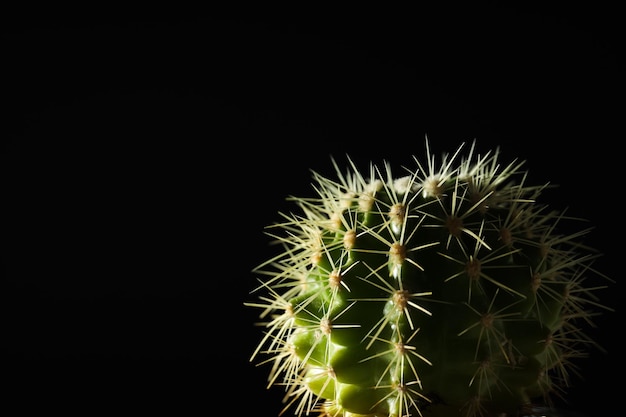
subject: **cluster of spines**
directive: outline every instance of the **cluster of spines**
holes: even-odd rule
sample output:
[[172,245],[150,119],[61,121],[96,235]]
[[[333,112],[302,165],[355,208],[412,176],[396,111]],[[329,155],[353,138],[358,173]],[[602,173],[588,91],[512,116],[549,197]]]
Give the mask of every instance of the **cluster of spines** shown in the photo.
[[[258,267],[255,271],[264,277],[257,289],[267,291],[253,306],[261,308],[266,334],[251,359],[264,352],[272,365],[268,384],[285,386],[287,407],[294,406],[298,415],[316,410],[333,417],[369,415],[398,417],[421,412],[422,405],[431,401],[421,382],[415,363],[433,365],[411,341],[420,330],[413,315],[432,315],[426,300],[432,291],[411,292],[403,287],[402,270],[423,271],[424,267],[412,254],[439,245],[446,247],[437,253],[461,271],[443,278],[443,282],[453,281],[463,273],[478,283],[481,278],[496,286],[485,312],[471,306],[472,292],[481,286],[467,285],[465,305],[477,319],[458,334],[480,332],[479,338],[491,338],[495,342],[489,343],[509,364],[517,361],[515,349],[493,322],[516,319],[507,308],[528,298],[490,275],[489,268],[502,268],[502,259],[516,255],[522,246],[535,248],[544,256],[533,273],[537,315],[545,314],[542,304],[563,303],[557,329],[544,343],[555,347],[546,349],[553,370],[543,369],[538,384],[545,398],[569,382],[570,360],[585,353],[577,345],[593,343],[574,322],[580,318],[590,320],[591,316],[586,307],[591,304],[605,309],[583,284],[595,254],[580,256],[581,247],[577,240],[589,230],[563,236],[555,234],[554,226],[566,217],[534,203],[545,187],[526,186],[522,163],[514,162],[504,167],[499,165],[497,153],[474,157],[474,148],[456,165],[462,146],[450,157],[445,154],[439,164],[427,148],[426,167],[416,158],[417,168],[398,178],[393,175],[390,164],[385,163],[384,173],[372,164],[366,179],[352,163],[345,176],[335,162],[338,180],[334,181],[315,173],[317,198],[293,198],[301,210],[300,214],[282,214],[284,221],[269,228],[269,235],[282,244],[283,252]],[[341,329],[356,329],[367,351],[374,344],[387,346],[359,359],[359,363],[374,361],[378,357],[392,357],[372,387],[381,393],[370,409],[351,412],[335,400],[336,390],[340,389],[334,369],[329,366],[329,358],[352,342],[330,340]],[[357,303],[380,302],[389,304],[385,314],[366,328],[357,320],[340,320]],[[478,344],[474,353],[477,373],[468,383],[478,386],[478,392],[488,390],[495,376],[490,361],[478,358]],[[446,240],[412,243],[416,231],[436,227],[447,234]],[[370,286],[377,296],[369,298],[351,298],[351,286]],[[467,415],[479,414],[484,407],[478,394],[466,403]],[[513,302],[497,303],[500,292],[516,295]],[[343,279],[354,267],[356,279],[348,283]],[[357,243],[364,239],[374,239],[378,244],[368,246]],[[383,261],[375,264],[363,260],[375,256]],[[297,346],[292,341],[300,337],[309,340]],[[369,221],[371,216],[387,219],[378,223]],[[495,209],[499,214],[492,219],[487,216]],[[452,246],[456,248],[454,257],[446,250]],[[523,177],[518,185],[511,181],[517,176]],[[545,282],[557,282],[558,291]],[[568,293],[563,302],[562,285]],[[487,234],[498,238],[486,241]]]

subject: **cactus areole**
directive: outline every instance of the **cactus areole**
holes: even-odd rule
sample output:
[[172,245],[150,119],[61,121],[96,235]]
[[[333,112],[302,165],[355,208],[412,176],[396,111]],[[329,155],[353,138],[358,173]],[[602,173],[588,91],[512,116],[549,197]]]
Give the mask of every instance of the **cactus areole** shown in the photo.
[[[267,228],[268,235],[282,246],[280,252],[254,270],[260,284],[252,292],[256,300],[245,305],[259,309],[264,331],[251,359],[269,368],[268,386],[279,386],[285,393],[283,413],[340,417],[473,416],[517,416],[534,404],[552,405],[555,396],[563,397],[569,385],[575,361],[585,356],[591,347],[597,348],[584,329],[595,315],[610,308],[597,301],[596,291],[612,281],[591,267],[599,254],[580,242],[590,228],[559,234],[559,226],[573,219],[538,202],[547,185],[527,185],[523,162],[500,164],[498,149],[478,156],[474,143],[435,159],[426,140],[426,160],[414,157],[415,168],[370,165],[367,173],[360,172],[348,156],[345,171],[331,158],[338,177],[331,179],[313,172],[314,198],[291,198],[299,210],[291,214],[280,213],[282,221]],[[606,283],[590,286],[595,278]]]

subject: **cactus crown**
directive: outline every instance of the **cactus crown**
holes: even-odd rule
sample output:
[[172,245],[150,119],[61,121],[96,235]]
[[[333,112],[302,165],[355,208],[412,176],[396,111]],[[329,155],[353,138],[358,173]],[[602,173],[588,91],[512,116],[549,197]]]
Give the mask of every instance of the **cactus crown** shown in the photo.
[[268,234],[281,245],[282,252],[255,268],[259,281],[257,301],[245,304],[260,309],[265,332],[251,359],[264,355],[268,358],[259,363],[271,365],[268,386],[281,385],[285,391],[285,408],[300,416],[316,412],[321,416],[344,417],[464,416],[513,415],[537,400],[549,406],[554,396],[564,395],[575,369],[574,363],[596,345],[584,331],[595,315],[610,309],[599,302],[595,291],[607,285],[589,285],[593,276],[612,281],[591,267],[599,253],[581,243],[589,228],[559,235],[558,226],[570,218],[536,202],[546,185],[527,185],[523,162],[500,165],[498,149],[478,156],[473,142],[464,157],[462,144],[453,155],[444,154],[439,162],[431,153],[426,140],[426,161],[415,158],[416,168],[395,173],[388,162],[381,168],[371,163],[366,176],[361,174],[349,157],[346,173],[332,160],[338,179],[330,179],[313,172],[315,198],[292,197],[300,212],[281,214],[283,221],[267,228]]

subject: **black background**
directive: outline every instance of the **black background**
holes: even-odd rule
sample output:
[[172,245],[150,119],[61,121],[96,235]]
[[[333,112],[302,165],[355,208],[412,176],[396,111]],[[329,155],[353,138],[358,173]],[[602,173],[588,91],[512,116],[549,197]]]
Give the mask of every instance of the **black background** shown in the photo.
[[[486,4],[482,7],[359,12],[311,11],[234,15],[200,12],[152,17],[91,14],[78,18],[31,19],[6,17],[2,42],[2,98],[4,105],[2,135],[2,263],[5,274],[3,336],[9,401],[26,410],[56,410],[88,416],[97,411],[170,412],[174,415],[215,413],[273,416],[280,412],[280,390],[264,390],[266,370],[247,362],[261,332],[252,325],[257,313],[242,306],[255,282],[250,270],[270,254],[262,228],[278,219],[277,212],[289,209],[285,196],[310,193],[310,169],[331,174],[330,156],[349,155],[358,162],[390,160],[395,164],[411,163],[411,155],[423,155],[426,134],[437,155],[475,139],[481,151],[501,147],[503,160],[526,159],[532,182],[559,184],[547,194],[550,204],[591,220],[596,228],[588,241],[606,254],[596,265],[618,282],[605,298],[614,307],[622,302],[620,277],[622,256],[624,65],[622,29],[616,8],[527,9]],[[622,312],[599,317],[599,327],[589,331],[609,352],[595,352],[580,366],[585,379],[575,378],[567,406],[593,417],[619,408],[618,383],[623,367],[618,345]]]

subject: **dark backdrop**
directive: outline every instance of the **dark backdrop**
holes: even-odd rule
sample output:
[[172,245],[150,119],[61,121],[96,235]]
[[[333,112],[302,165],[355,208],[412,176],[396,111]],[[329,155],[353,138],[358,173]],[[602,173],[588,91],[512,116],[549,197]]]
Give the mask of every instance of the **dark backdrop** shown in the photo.
[[[4,121],[2,125],[2,246],[5,365],[9,399],[24,409],[53,409],[90,415],[97,410],[170,411],[175,415],[227,412],[231,415],[278,415],[280,392],[263,388],[266,371],[247,362],[260,334],[252,325],[257,315],[242,306],[255,282],[250,270],[269,255],[262,227],[276,220],[288,194],[309,194],[310,169],[331,173],[330,157],[348,154],[359,162],[389,160],[399,165],[422,153],[425,134],[438,154],[475,139],[483,151],[500,145],[504,159],[525,159],[533,181],[558,183],[550,203],[592,220],[596,228],[590,242],[606,254],[597,266],[619,282],[607,298],[616,307],[622,302],[620,275],[623,193],[623,45],[617,38],[624,34],[615,9],[532,9],[486,6],[466,9],[355,13],[217,15],[205,12],[149,18],[89,14],[82,19],[7,19],[2,38]],[[619,408],[618,383],[623,368],[618,343],[622,312],[601,318],[593,334],[610,352],[595,354],[581,366],[586,378],[572,387],[571,406],[593,417]]]

